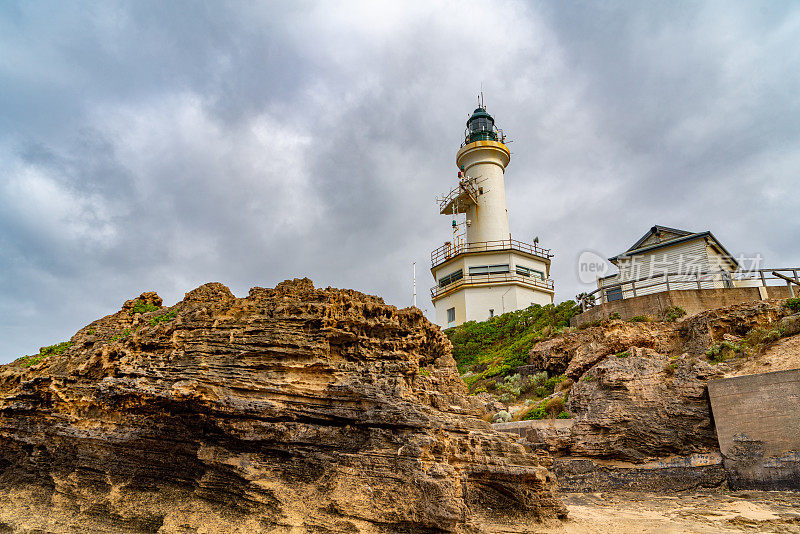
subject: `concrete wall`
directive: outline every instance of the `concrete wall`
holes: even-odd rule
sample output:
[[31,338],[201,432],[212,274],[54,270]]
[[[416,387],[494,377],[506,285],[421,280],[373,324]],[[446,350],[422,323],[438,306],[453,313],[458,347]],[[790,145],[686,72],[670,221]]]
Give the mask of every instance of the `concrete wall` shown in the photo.
[[[684,308],[689,316],[697,314],[707,310],[761,300],[761,296],[757,287],[744,288],[674,290],[620,300],[598,305],[575,317],[571,321],[571,326],[579,326],[596,320],[607,319],[611,314],[618,313],[621,319],[626,320],[634,316],[649,315],[655,318],[661,318],[667,309],[676,306]],[[766,288],[769,299],[785,299],[790,297],[789,289],[785,286],[772,286]]]
[[800,370],[789,370],[708,381],[708,387],[719,444],[730,485],[733,489],[800,490]]

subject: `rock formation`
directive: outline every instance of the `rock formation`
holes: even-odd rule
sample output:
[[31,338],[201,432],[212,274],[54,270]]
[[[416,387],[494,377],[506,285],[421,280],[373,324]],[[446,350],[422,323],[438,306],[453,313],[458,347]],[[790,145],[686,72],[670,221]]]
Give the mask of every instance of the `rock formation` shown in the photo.
[[117,312],[80,329],[64,352],[36,360],[24,359],[0,368],[0,531],[195,532],[433,533],[494,531],[491,523],[562,517],[566,510],[554,496],[547,452],[530,452],[476,417],[482,409],[466,397],[446,337],[416,309],[398,310],[379,299],[353,291],[314,288],[308,279],[285,282],[273,289],[253,288],[247,298],[235,298],[225,286],[212,282],[190,292],[181,303],[165,309],[156,293],[144,293]]
[[[708,311],[676,323],[662,322],[627,323],[617,320],[579,330],[539,343],[531,350],[529,364],[554,374],[564,374],[575,381],[568,395],[567,409],[575,417],[568,433],[527,432],[528,439],[535,445],[550,448],[557,456],[553,469],[567,488],[582,491],[613,487],[615,483],[629,486],[638,480],[653,488],[685,489],[694,485],[721,484],[725,479],[706,386],[709,379],[798,366],[797,355],[787,357],[785,349],[799,346],[800,339],[786,337],[776,345],[757,350],[748,356],[719,362],[710,361],[707,351],[723,342],[736,347],[754,327],[779,331],[781,336],[795,336],[800,330],[800,316],[791,316],[781,302],[757,302]],[[657,480],[658,473],[668,473],[670,479]]]

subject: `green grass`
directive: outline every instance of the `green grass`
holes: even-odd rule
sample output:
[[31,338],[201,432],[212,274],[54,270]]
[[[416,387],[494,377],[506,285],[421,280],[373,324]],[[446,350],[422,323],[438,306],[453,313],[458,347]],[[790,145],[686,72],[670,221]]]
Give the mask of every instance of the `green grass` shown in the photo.
[[25,356],[21,359],[21,364],[25,367],[29,367],[52,355],[61,355],[74,344],[70,341],[66,341],[49,346],[41,347],[39,353],[35,355]]
[[570,300],[557,305],[534,305],[526,309],[500,315],[483,322],[470,321],[459,326],[445,331],[453,345],[453,354],[461,374],[471,372],[464,381],[471,386],[482,379],[498,376],[504,377],[512,374],[518,366],[524,365],[527,361],[529,352],[538,341],[559,333],[569,326],[569,319],[580,312],[580,307]]
[[160,307],[144,301],[137,299],[134,305],[130,311],[130,314],[133,315],[137,313],[146,313],[154,311],[161,309]]
[[639,315],[641,316],[636,316],[632,317],[627,321],[630,323],[649,322],[653,321],[651,317],[646,315]]

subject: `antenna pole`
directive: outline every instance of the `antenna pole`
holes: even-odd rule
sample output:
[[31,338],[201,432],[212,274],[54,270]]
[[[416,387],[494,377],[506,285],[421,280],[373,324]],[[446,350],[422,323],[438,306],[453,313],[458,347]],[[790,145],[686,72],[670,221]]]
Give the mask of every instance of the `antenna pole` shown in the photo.
[[416,281],[416,262],[413,262],[413,307],[417,307],[417,300]]

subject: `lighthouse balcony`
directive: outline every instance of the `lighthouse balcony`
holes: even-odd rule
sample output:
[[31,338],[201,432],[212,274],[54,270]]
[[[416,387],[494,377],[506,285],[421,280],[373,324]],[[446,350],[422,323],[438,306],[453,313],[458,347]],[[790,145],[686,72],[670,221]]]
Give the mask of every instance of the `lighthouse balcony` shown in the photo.
[[470,243],[466,242],[460,242],[454,243],[448,242],[434,250],[431,254],[431,267],[434,268],[464,254],[510,251],[518,251],[548,261],[553,256],[549,249],[542,248],[534,244],[530,244],[511,239],[505,240],[491,241]]
[[552,279],[546,279],[517,270],[517,272],[495,273],[461,276],[451,276],[450,279],[440,281],[438,285],[430,289],[432,299],[435,300],[459,289],[466,287],[474,287],[505,284],[515,284],[524,286],[533,289],[552,293],[554,290],[554,284]]

